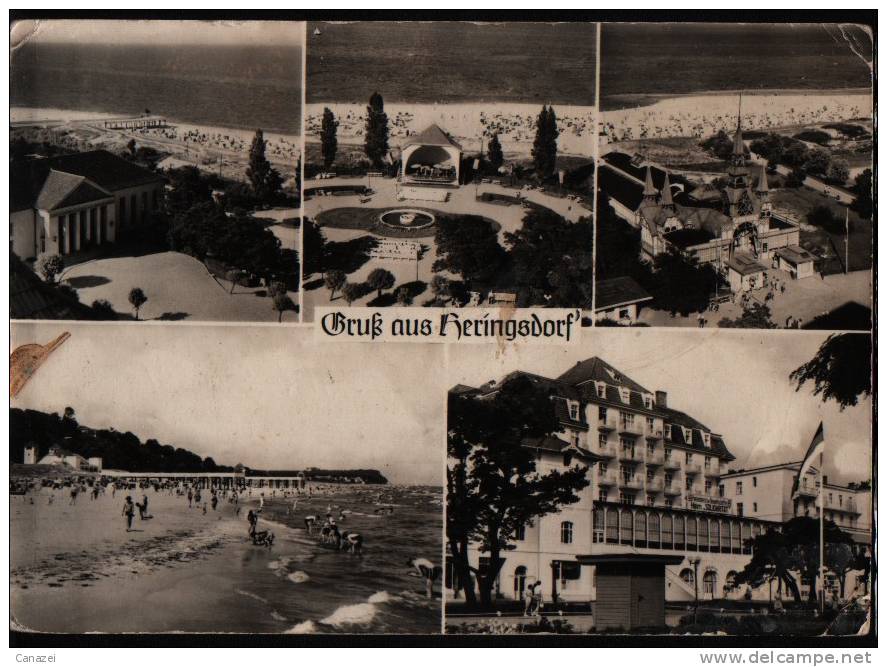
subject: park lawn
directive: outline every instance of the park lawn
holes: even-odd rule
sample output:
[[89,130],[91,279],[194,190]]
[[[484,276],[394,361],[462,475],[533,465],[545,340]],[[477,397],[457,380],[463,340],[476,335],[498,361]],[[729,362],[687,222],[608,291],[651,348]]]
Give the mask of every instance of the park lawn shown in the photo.
[[[844,205],[808,188],[787,188],[771,191],[770,197],[775,207],[789,210],[806,224],[808,213],[818,206],[827,206],[838,218],[843,218],[847,209]],[[873,229],[871,221],[862,219],[855,210],[849,209],[850,229],[849,252],[849,267],[851,271],[872,269]],[[843,233],[833,233],[821,228],[810,229],[808,224],[805,229],[801,229],[801,244],[812,243],[821,248],[829,248],[829,254],[835,251],[827,241],[831,240],[839,253],[843,256],[845,239]]]
[[[372,208],[352,207],[343,207],[320,212],[316,217],[316,223],[322,227],[368,231],[375,235],[396,238],[430,238],[436,236],[437,222],[421,229],[411,230],[407,228],[400,229],[382,224],[378,222],[379,214],[389,210],[394,210],[401,207]],[[424,211],[435,216],[437,221],[447,218],[458,218],[463,216],[445,213],[438,210],[415,206],[404,206],[405,209]],[[501,225],[492,219],[473,214],[472,218],[481,218],[487,221],[497,233],[501,229]]]

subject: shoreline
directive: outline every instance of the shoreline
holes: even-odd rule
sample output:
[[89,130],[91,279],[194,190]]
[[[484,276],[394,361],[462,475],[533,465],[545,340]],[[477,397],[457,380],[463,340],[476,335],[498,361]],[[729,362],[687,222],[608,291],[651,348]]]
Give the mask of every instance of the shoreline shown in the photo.
[[851,87],[849,88],[811,89],[795,88],[747,89],[704,90],[683,92],[665,93],[646,93],[642,91],[601,96],[601,114],[622,111],[639,107],[653,106],[657,103],[665,100],[692,97],[729,96],[737,97],[741,92],[744,97],[773,96],[784,96],[788,95],[803,96],[841,96],[872,95],[872,88]]

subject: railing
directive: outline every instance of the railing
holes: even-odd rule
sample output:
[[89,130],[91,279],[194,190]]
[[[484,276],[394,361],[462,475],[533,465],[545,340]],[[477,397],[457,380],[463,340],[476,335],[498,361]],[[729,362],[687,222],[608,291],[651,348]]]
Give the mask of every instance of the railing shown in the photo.
[[663,464],[666,469],[673,470],[678,470],[681,468],[680,461],[673,457],[664,458]]
[[614,419],[608,419],[606,420],[600,420],[598,424],[598,429],[604,431],[612,431],[616,429],[618,421]]
[[632,475],[622,475],[619,481],[619,485],[624,488],[639,489],[643,488],[643,483],[639,477]]
[[701,466],[696,463],[686,463],[683,467],[684,472],[688,474],[699,474],[701,471]]
[[633,423],[621,420],[619,424],[619,430],[620,434],[635,436],[641,436],[643,429],[638,423]]
[[623,461],[639,462],[643,460],[643,454],[636,450],[632,449],[620,448],[619,455],[619,459]]
[[601,486],[614,486],[617,481],[617,477],[616,473],[612,471],[610,471],[603,473],[599,473],[597,477],[598,483]]
[[819,493],[819,487],[818,483],[810,483],[803,480],[799,485],[798,489],[798,493],[809,496],[817,497]]
[[663,438],[663,433],[661,429],[654,429],[647,432],[645,437],[650,440],[657,440]]
[[660,451],[656,451],[650,452],[648,449],[645,453],[645,463],[653,465],[662,465],[664,461],[664,453]]
[[704,472],[705,476],[710,477],[718,477],[721,475],[720,466],[709,466],[704,468]]
[[616,455],[616,450],[614,446],[610,444],[606,445],[599,445],[593,450],[599,455],[603,457],[610,458],[614,458]]
[[664,487],[664,482],[660,479],[653,478],[655,479],[648,479],[646,482],[646,490],[649,492],[662,492]]

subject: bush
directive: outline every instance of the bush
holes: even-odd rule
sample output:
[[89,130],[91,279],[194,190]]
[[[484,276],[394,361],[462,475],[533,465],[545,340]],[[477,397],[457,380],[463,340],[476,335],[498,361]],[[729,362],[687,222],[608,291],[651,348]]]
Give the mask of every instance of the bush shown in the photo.
[[92,306],[91,306],[97,318],[101,320],[117,320],[117,314],[112,305],[109,301],[102,299],[93,301]]
[[65,267],[63,258],[57,254],[41,255],[37,260],[36,265],[36,269],[48,283],[54,283],[57,276],[63,272]]

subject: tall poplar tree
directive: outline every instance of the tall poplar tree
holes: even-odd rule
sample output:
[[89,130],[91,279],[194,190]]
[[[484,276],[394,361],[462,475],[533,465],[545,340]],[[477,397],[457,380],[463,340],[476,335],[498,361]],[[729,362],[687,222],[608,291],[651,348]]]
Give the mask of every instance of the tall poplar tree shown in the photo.
[[338,122],[333,113],[329,108],[324,108],[323,113],[321,131],[321,152],[325,171],[329,170],[335,160],[338,146],[337,135]]
[[375,168],[381,168],[385,156],[389,149],[389,136],[388,119],[384,109],[383,97],[375,91],[370,98],[367,110],[365,141],[365,153]]

